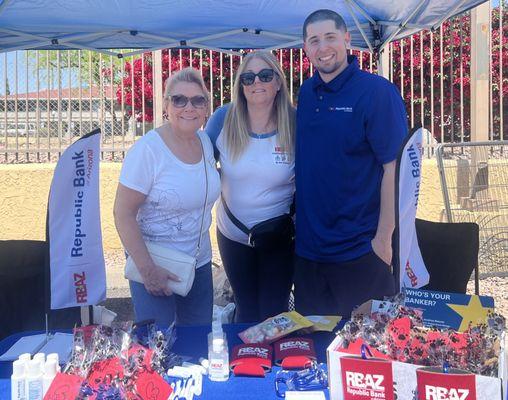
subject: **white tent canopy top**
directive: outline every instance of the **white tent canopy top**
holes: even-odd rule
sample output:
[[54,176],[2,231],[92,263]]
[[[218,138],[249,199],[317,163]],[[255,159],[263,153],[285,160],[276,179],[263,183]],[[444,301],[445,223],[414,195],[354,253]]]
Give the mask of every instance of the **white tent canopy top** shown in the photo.
[[90,49],[117,56],[120,54],[110,49],[137,49],[125,55],[166,48],[201,48],[221,50],[247,48],[269,48],[300,47],[302,43],[301,27],[307,15],[316,10],[325,8],[334,10],[343,16],[352,36],[352,48],[374,51],[380,50],[390,42],[412,34],[421,30],[437,28],[445,20],[483,3],[484,0],[146,0],[0,0],[0,53],[23,49]]

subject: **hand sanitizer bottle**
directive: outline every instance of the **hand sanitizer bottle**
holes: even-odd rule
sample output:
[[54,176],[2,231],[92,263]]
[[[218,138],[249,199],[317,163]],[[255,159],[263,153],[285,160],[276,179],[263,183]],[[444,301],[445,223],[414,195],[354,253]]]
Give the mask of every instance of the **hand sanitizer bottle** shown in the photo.
[[38,353],[33,356],[33,360],[37,360],[39,363],[41,369],[41,373],[44,374],[44,367],[46,359],[46,357],[44,353]]
[[32,359],[30,353],[22,353],[18,358],[18,360],[22,362],[24,366],[25,376],[26,379],[26,375],[28,368],[28,362]]
[[44,370],[43,381],[43,395],[45,395],[57,373],[57,364],[55,360],[53,359],[48,359],[45,364]]
[[43,375],[41,371],[40,361],[34,359],[28,362],[28,368],[26,376],[26,395],[27,400],[43,400]]
[[26,400],[26,399],[25,362],[24,360],[17,360],[13,362],[13,372],[11,376],[11,400]]
[[209,360],[208,375],[211,381],[226,381],[229,377],[229,357],[226,337],[223,331],[220,321],[214,321],[212,324],[212,331],[208,336],[208,358]]
[[59,364],[59,357],[58,353],[51,353],[47,355],[46,358],[47,361],[51,360],[55,360],[57,368],[57,372],[61,372],[61,368]]
[[17,358],[26,364],[26,368],[27,367],[27,363],[31,360],[31,354],[29,353],[23,353]]

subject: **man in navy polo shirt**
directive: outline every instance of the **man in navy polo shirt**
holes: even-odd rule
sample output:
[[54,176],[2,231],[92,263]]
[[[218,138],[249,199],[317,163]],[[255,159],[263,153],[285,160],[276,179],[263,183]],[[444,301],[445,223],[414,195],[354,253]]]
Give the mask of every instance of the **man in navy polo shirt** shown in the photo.
[[353,308],[367,300],[394,294],[395,284],[390,265],[392,257],[392,235],[394,228],[394,189],[396,157],[407,133],[407,119],[404,104],[396,87],[386,79],[360,70],[356,57],[346,55],[350,40],[343,18],[332,10],[318,10],[308,16],[303,26],[304,50],[317,71],[300,89],[297,113],[296,160],[296,232],[295,307],[301,314],[337,314],[347,317]]

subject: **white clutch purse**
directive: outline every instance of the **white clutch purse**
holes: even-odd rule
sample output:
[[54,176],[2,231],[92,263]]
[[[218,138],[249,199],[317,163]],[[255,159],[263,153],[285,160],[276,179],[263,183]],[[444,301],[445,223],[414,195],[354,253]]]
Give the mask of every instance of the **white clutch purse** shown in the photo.
[[[181,280],[180,282],[168,280],[168,287],[175,293],[181,296],[186,296],[190,291],[194,281],[196,264],[196,258],[177,250],[166,248],[150,242],[145,242],[147,249],[155,264],[178,276]],[[128,256],[125,268],[125,278],[136,282],[143,283],[143,280],[139,271],[132,258]]]
[[[200,251],[201,241],[203,233],[204,219],[208,196],[208,180],[206,156],[201,138],[200,140],[205,176],[205,192],[200,225],[199,234],[195,258],[189,255],[180,251],[163,247],[151,242],[145,242],[147,249],[155,264],[178,276],[181,280],[180,282],[168,280],[168,286],[172,292],[182,296],[186,296],[192,288],[198,256]],[[131,257],[128,256],[125,269],[125,278],[140,283],[144,283],[137,267]]]

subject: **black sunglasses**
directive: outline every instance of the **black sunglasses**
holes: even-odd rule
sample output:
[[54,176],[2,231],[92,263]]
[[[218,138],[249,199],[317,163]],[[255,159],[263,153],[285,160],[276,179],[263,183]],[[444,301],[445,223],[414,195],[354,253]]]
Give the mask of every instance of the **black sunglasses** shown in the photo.
[[203,96],[197,96],[189,97],[182,95],[179,94],[175,95],[169,95],[168,97],[171,101],[172,105],[177,108],[182,108],[186,107],[189,101],[193,107],[200,109],[205,108],[207,104],[207,99]]
[[253,72],[249,72],[243,73],[240,76],[240,81],[242,85],[247,86],[254,84],[256,76],[258,77],[261,82],[267,83],[272,81],[275,75],[275,71],[272,69],[261,69],[257,74]]

